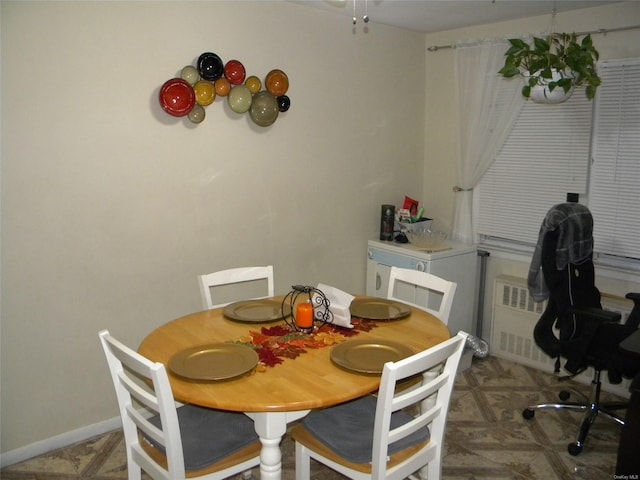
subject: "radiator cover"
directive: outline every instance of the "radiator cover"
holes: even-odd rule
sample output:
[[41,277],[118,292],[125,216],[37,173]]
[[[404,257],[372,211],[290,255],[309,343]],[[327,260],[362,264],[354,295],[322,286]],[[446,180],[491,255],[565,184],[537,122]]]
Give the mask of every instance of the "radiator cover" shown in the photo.
[[[538,348],[533,338],[533,328],[546,307],[546,302],[535,303],[529,294],[525,278],[506,275],[502,275],[495,278],[493,300],[490,349],[491,354],[503,358],[548,372],[553,372],[555,361]],[[633,303],[624,298],[602,294],[601,302],[604,309],[621,313],[623,323],[630,313]],[[625,378],[620,384],[610,384],[604,374],[601,382],[603,390],[628,398],[630,380]],[[579,382],[590,385],[593,377],[593,369],[590,368],[573,378]]]

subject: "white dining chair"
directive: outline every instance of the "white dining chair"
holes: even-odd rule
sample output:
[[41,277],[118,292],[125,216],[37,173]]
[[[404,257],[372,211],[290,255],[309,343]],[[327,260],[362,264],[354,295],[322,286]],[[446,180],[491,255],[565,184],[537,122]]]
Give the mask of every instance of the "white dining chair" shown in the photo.
[[390,272],[387,298],[405,303],[428,312],[440,319],[446,325],[449,319],[457,284],[427,272],[396,267],[391,267]]
[[260,464],[261,445],[252,421],[242,413],[215,410],[187,404],[177,408],[174,399],[166,370],[163,364],[150,361],[111,336],[108,330],[103,330],[99,334],[115,389],[123,427],[126,448],[128,480],[140,480],[143,471],[156,480],[181,480],[187,477],[208,480],[220,480],[241,473],[250,479],[250,469]]
[[[413,269],[408,269],[396,267],[391,267],[387,295],[388,299],[400,301],[427,312],[435,316],[447,326],[457,286],[455,282],[449,281],[430,273]],[[438,367],[423,373],[423,383],[428,382],[437,375]],[[423,402],[427,408],[434,404],[436,398],[432,397]],[[406,385],[402,388],[414,388]],[[410,385],[414,382],[406,382]]]
[[[227,305],[232,302],[215,303],[212,294],[212,289],[216,287],[222,287],[227,285],[257,283],[266,283],[266,295],[250,296],[251,299],[274,297],[274,281],[273,266],[259,266],[255,267],[242,267],[223,270],[198,276],[200,288],[203,309],[209,309],[222,307]],[[241,296],[237,298],[243,300],[250,299],[245,296]]]
[[[392,480],[396,479],[413,478],[426,472],[429,480],[440,480],[443,442],[449,405],[456,374],[467,336],[463,331],[455,336],[433,347],[396,362],[389,362],[384,365],[377,397],[370,394],[357,400],[313,412],[291,430],[296,452],[296,480],[306,480],[310,478],[310,462],[311,458],[352,479]],[[420,374],[441,364],[436,378],[413,389],[396,391],[396,385],[403,380]],[[427,409],[422,407],[423,401],[435,394],[435,404]]]

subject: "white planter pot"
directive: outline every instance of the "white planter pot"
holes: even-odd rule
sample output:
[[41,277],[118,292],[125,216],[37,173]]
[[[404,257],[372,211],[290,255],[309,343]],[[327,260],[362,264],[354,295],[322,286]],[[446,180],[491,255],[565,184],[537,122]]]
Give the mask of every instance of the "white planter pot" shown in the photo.
[[[567,92],[565,93],[563,88],[557,87],[552,91],[550,91],[547,85],[548,81],[558,81],[561,77],[557,71],[552,71],[552,80],[541,79],[542,85],[538,84],[531,88],[530,97],[531,100],[537,103],[555,104],[564,102],[572,96],[574,89],[572,88]],[[525,75],[525,81],[528,82],[529,77]]]

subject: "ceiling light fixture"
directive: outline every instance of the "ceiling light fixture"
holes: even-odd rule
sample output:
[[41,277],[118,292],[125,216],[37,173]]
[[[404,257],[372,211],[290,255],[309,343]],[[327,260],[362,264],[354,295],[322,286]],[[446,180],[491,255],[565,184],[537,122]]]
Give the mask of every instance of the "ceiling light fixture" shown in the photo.
[[[363,20],[365,24],[369,23],[370,17],[369,19],[368,12],[368,0],[364,0],[365,8],[365,12],[363,16]],[[353,25],[357,25],[356,6],[356,0],[353,0]]]

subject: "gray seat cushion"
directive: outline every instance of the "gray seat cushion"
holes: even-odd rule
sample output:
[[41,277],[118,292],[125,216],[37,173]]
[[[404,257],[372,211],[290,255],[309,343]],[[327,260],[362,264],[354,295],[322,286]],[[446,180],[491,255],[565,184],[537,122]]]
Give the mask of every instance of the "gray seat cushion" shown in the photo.
[[[185,465],[185,470],[198,470],[213,464],[238,451],[250,445],[259,439],[255,431],[253,421],[242,413],[215,410],[193,405],[184,405],[177,409],[183,448]],[[158,415],[149,420],[156,426],[160,427],[160,419]],[[152,440],[148,439],[154,446],[164,453],[164,449]]]
[[[356,463],[370,463],[372,459],[373,431],[377,399],[370,395],[360,399],[313,412],[306,417],[303,421],[304,426],[329,448],[349,461]],[[413,433],[407,437],[389,445],[388,455],[396,453],[406,448],[428,440],[430,435],[427,428]],[[413,418],[405,412],[399,411],[392,414],[391,425],[392,429],[408,422]]]

